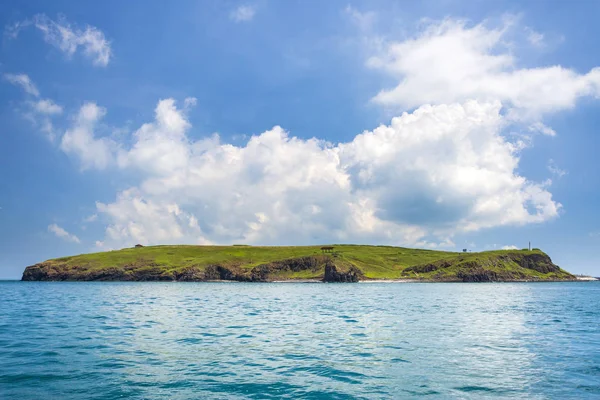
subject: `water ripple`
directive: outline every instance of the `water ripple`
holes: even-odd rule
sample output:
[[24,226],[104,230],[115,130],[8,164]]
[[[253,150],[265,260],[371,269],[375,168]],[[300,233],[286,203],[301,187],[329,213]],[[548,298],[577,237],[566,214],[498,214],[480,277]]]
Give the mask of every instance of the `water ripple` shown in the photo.
[[424,397],[438,399],[457,398],[600,399],[600,283],[523,284],[372,284],[368,285],[173,283],[38,283],[0,282],[0,399],[58,398],[63,399],[184,399],[197,398],[220,399],[386,399]]

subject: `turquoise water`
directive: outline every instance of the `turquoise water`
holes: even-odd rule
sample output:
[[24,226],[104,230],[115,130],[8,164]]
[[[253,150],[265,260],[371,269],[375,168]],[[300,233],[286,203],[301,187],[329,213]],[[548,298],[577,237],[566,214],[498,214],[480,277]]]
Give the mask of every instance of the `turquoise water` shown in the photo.
[[527,398],[532,399],[599,399],[600,391],[600,283],[410,284],[299,284],[191,283],[44,283],[0,282],[0,399],[188,399],[193,398],[236,399],[301,398],[313,399],[396,398],[425,397],[435,399]]

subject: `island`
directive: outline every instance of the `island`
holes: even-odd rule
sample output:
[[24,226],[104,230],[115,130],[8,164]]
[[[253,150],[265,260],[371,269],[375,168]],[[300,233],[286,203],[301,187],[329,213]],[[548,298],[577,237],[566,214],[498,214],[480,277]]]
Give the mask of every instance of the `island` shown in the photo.
[[470,282],[535,281],[562,281],[577,280],[575,276],[555,265],[547,254],[538,249],[506,250],[475,252],[450,252],[387,246],[354,245],[298,246],[252,246],[244,245],[222,246],[167,245],[151,246],[137,245],[131,248],[52,259],[27,267],[22,276],[22,281],[179,281],[188,282],[221,281],[258,282],[293,281],[353,282],[364,281]]

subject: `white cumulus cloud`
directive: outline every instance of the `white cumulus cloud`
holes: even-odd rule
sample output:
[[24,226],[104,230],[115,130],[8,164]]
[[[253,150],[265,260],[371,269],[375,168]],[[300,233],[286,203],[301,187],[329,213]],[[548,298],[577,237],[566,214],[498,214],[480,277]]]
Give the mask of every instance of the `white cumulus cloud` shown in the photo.
[[98,106],[94,103],[86,103],[80,109],[72,125],[64,134],[61,141],[60,148],[66,153],[75,155],[80,161],[83,169],[91,168],[102,169],[106,168],[112,161],[114,157],[113,152],[116,147],[116,143],[109,138],[101,137],[96,137],[94,131],[100,119],[105,115],[106,111],[104,108]]
[[433,22],[417,35],[404,41],[389,41],[382,51],[370,58],[368,62],[369,67],[380,69],[397,78],[399,82],[395,87],[382,90],[373,98],[374,102],[390,107],[411,108],[429,103],[434,104],[461,102],[468,99],[477,99],[482,101],[499,100],[518,117],[538,117],[550,112],[571,108],[579,97],[589,95],[597,97],[600,93],[600,68],[595,68],[584,74],[557,65],[537,68],[520,68],[505,41],[510,25],[494,29],[482,24],[470,26],[463,20],[446,19],[440,22]]
[[[530,145],[525,132],[556,136],[556,132],[542,121],[545,116],[574,106],[579,97],[599,95],[600,68],[582,74],[560,66],[521,68],[505,41],[509,25],[496,29],[480,24],[472,26],[463,21],[450,19],[431,23],[416,36],[402,41],[382,40],[367,65],[384,71],[397,79],[398,84],[375,95],[374,102],[403,112],[388,123],[358,134],[345,143],[330,143],[318,137],[299,138],[277,125],[236,145],[223,142],[217,133],[197,140],[187,114],[196,101],[188,97],[179,109],[174,99],[159,100],[153,120],[142,125],[123,143],[97,135],[97,124],[106,111],[92,102],[85,105],[62,139],[61,149],[79,159],[83,168],[134,170],[140,181],[117,193],[113,201],[96,203],[97,213],[107,224],[101,243],[105,248],[117,248],[138,243],[210,243],[295,244],[345,242],[380,243],[434,247],[454,246],[453,239],[458,234],[496,227],[541,223],[557,217],[562,207],[549,190],[551,181],[535,182],[518,173],[521,152]],[[351,8],[346,11],[355,17],[364,16]]]
[[80,243],[80,239],[75,235],[71,234],[61,227],[56,224],[52,224],[48,226],[48,231],[52,233],[56,236],[70,242],[79,243]]
[[157,104],[154,121],[142,125],[134,134],[134,142],[129,148],[109,146],[102,138],[95,138],[89,121],[96,121],[102,113],[95,108],[91,118],[82,118],[88,128],[79,128],[80,145],[68,147],[69,151],[78,155],[85,167],[103,168],[115,161],[115,168],[139,170],[144,177],[137,185],[119,193],[113,203],[97,203],[97,211],[110,221],[103,242],[115,247],[135,243],[231,243],[237,241],[252,243],[374,242],[437,245],[434,241],[451,243],[450,239],[454,234],[498,226],[542,222],[557,216],[561,205],[554,201],[544,184],[529,181],[518,174],[519,148],[502,137],[503,122],[500,103],[471,101],[447,105],[425,106],[395,118],[390,123],[358,135],[350,142],[333,145],[318,139],[299,139],[278,126],[252,137],[242,146],[222,143],[217,134],[197,141],[188,136],[191,127],[184,110],[177,108],[174,99],[164,99]]

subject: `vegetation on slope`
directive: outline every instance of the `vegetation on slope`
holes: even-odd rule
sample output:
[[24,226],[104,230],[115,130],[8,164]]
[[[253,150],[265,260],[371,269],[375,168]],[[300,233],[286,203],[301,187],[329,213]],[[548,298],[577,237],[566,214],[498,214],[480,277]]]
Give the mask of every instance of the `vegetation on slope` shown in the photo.
[[473,253],[457,253],[386,246],[336,245],[333,253],[323,253],[320,246],[260,247],[256,246],[157,246],[133,248],[53,259],[26,268],[22,280],[141,280],[194,281],[218,280],[257,281],[308,279],[331,281],[351,281],[377,279],[412,279],[430,281],[500,281],[523,280],[567,280],[576,278],[553,264],[549,257],[540,250],[508,250]]

